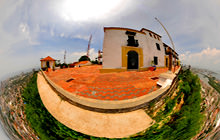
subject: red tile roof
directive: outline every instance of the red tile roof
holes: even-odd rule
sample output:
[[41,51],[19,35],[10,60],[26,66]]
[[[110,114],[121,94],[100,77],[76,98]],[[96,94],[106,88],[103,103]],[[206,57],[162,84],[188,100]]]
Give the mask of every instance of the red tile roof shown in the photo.
[[75,63],[75,65],[84,64],[88,63],[90,61],[82,61]]
[[41,61],[55,61],[55,59],[54,59],[49,56],[47,56],[47,57],[40,60]]

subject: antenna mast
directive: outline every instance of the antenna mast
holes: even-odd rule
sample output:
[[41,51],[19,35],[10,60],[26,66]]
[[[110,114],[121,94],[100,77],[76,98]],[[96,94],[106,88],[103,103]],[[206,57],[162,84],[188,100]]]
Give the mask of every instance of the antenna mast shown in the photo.
[[91,41],[92,40],[92,36],[91,34],[89,40],[88,44],[87,53],[87,57],[89,57],[89,53]]
[[[159,19],[155,17],[155,18],[160,24],[166,32],[169,38],[172,45],[172,47],[175,53],[175,47],[172,39],[170,35],[165,27],[160,21]],[[174,65],[174,73],[175,71],[175,67],[176,63],[175,65],[176,61],[176,57],[174,60],[175,60]]]
[[64,62],[66,65],[66,49],[64,52]]

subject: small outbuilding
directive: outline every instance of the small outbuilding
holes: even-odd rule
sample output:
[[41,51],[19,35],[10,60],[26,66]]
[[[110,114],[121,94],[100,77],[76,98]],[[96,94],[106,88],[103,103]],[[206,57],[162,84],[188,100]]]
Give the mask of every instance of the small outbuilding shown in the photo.
[[42,70],[46,70],[47,68],[51,68],[51,69],[55,67],[55,62],[56,60],[49,56],[47,56],[47,57],[40,60],[41,62],[41,68]]

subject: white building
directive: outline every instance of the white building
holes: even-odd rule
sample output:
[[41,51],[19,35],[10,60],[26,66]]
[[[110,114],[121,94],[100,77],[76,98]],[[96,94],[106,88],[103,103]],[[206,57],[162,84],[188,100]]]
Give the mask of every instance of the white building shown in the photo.
[[158,67],[165,67],[165,51],[163,43],[161,39],[161,36],[149,30],[143,28],[140,31],[132,29],[116,27],[105,27],[104,30],[103,54],[103,69],[99,70],[102,72],[114,72],[126,71],[130,69],[143,70],[147,70],[152,64],[153,63]]

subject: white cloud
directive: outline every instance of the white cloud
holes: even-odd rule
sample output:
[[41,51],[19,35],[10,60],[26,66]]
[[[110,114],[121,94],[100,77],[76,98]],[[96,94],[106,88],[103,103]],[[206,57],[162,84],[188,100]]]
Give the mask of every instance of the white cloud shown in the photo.
[[62,33],[61,32],[60,37],[64,37],[65,35],[66,34]]
[[[169,39],[160,25],[155,21],[154,17],[158,17],[166,27],[171,35],[175,44],[178,53],[182,53],[180,56],[185,63],[210,68],[217,69],[219,66],[220,34],[220,10],[219,8],[220,4],[219,0],[206,1],[194,0],[195,1],[187,0],[170,0],[166,1],[160,0],[141,0],[137,1],[127,0],[123,0],[123,4],[117,9],[108,14],[104,15],[104,19],[92,19],[83,22],[77,21],[66,22],[60,15],[62,9],[60,9],[62,1],[54,0],[40,0],[36,1],[20,0],[0,0],[0,44],[0,63],[11,67],[0,68],[1,74],[18,69],[18,64],[14,65],[14,60],[18,60],[22,62],[22,68],[28,68],[32,66],[33,60],[37,65],[39,62],[39,58],[50,55],[58,59],[63,60],[63,50],[67,49],[67,62],[70,63],[78,60],[81,56],[86,54],[86,50],[90,34],[93,34],[92,43],[90,53],[92,60],[97,56],[97,50],[102,48],[103,34],[104,36],[103,26],[115,26],[132,28],[137,29],[144,27],[162,35],[164,41],[169,43]],[[83,11],[85,12],[89,12],[96,9],[90,7],[90,11]],[[29,54],[23,53],[29,48]],[[71,46],[72,48],[68,50],[66,46]],[[208,44],[211,47],[207,48]],[[77,38],[80,40],[73,40]],[[29,46],[36,46],[36,48]]]
[[53,29],[50,30],[50,35],[53,37],[55,34]]
[[28,25],[29,24],[23,23],[22,22],[19,26],[20,32],[21,30],[21,34],[23,37],[23,39],[28,41],[29,45],[39,45],[40,43],[33,37],[36,35],[33,35],[30,33],[30,29]]
[[219,71],[220,69],[220,49],[212,48],[208,47],[208,48],[202,50],[202,51],[195,53],[187,52],[183,54],[180,55],[180,60],[183,61],[184,64],[188,64],[193,66],[203,68],[207,68],[211,70]]
[[[110,15],[115,12],[116,9],[117,11],[121,10],[121,6],[122,4],[125,5],[124,1],[122,0],[104,0],[106,1],[100,0],[82,0],[78,1],[68,0],[64,0],[60,2],[62,3],[58,3],[56,7],[57,7],[57,14],[61,16],[64,20],[71,22],[78,21],[99,20],[107,17],[106,16],[106,15]],[[128,3],[128,0],[125,1]]]
[[85,40],[89,40],[89,37],[91,36],[87,35],[82,35],[79,34],[71,36],[71,38],[76,38]]

